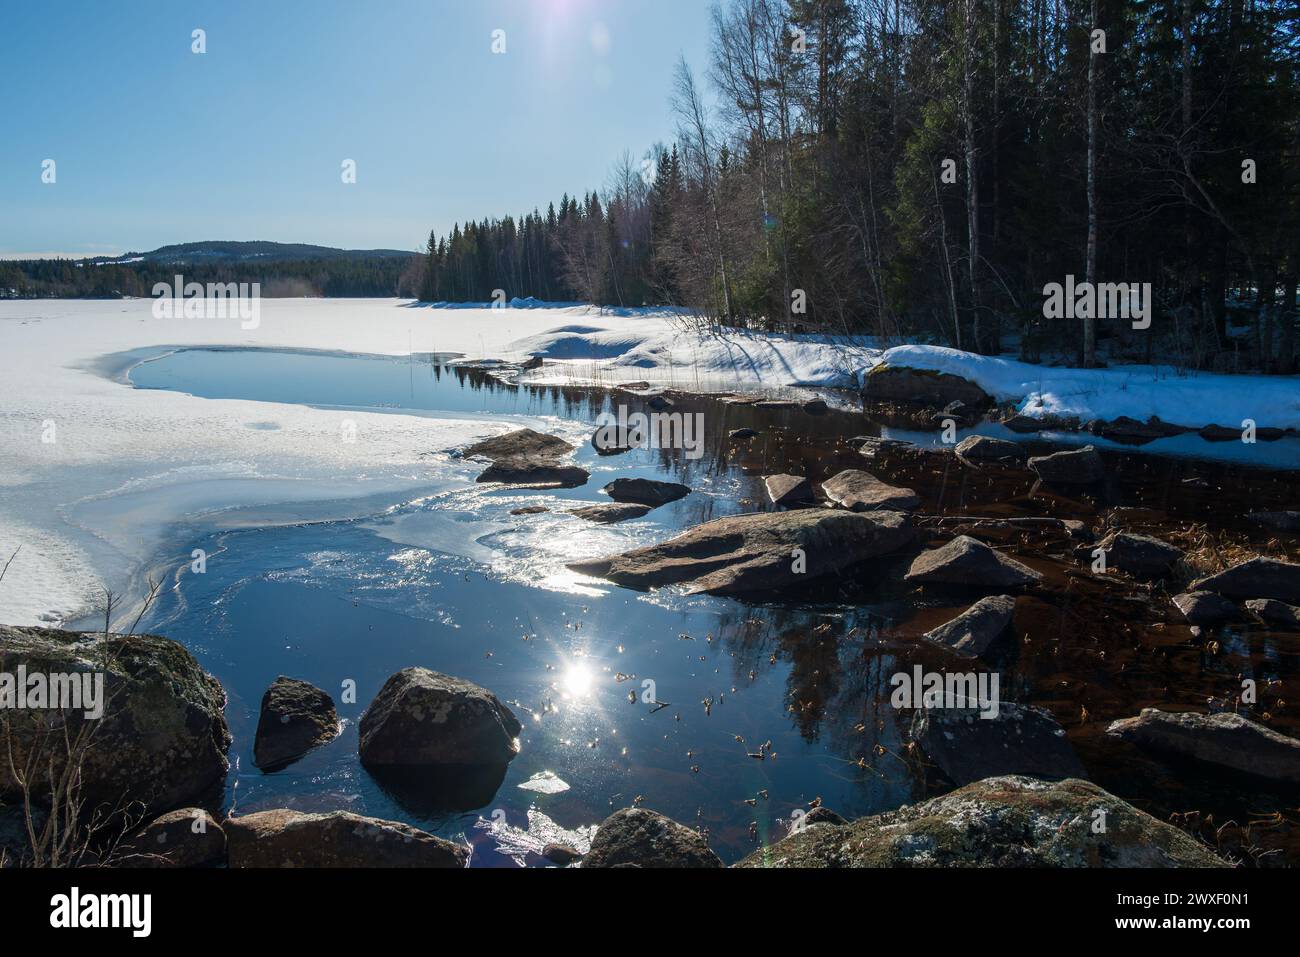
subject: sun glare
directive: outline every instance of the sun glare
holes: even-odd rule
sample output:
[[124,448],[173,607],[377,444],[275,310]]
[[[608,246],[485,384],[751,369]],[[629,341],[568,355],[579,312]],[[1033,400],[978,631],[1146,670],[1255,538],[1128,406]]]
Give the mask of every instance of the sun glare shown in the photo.
[[566,669],[562,678],[562,688],[570,697],[581,698],[588,696],[593,688],[594,676],[590,668],[580,662],[572,662]]

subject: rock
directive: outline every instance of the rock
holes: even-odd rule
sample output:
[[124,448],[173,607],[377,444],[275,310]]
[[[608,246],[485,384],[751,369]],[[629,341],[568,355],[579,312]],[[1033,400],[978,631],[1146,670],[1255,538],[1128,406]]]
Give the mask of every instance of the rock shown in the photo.
[[620,478],[606,485],[603,490],[616,502],[643,504],[655,508],[683,498],[691,493],[690,487],[682,484],[638,478]]
[[730,431],[728,437],[732,441],[736,441],[755,438],[759,433],[753,429],[749,428],[743,428]]
[[1106,567],[1118,569],[1140,579],[1151,580],[1166,578],[1173,572],[1175,567],[1184,557],[1184,553],[1176,547],[1152,536],[1123,532],[1114,532],[1101,541],[1099,547],[1106,552]]
[[462,767],[506,765],[519,752],[516,739],[522,729],[514,714],[490,692],[468,681],[413,666],[399,672],[388,679],[360,720],[359,754],[364,767]]
[[1203,427],[1198,434],[1204,439],[1212,442],[1239,441],[1243,436],[1243,429],[1231,429],[1214,424]]
[[980,708],[973,703],[970,707],[919,708],[914,712],[908,735],[919,753],[951,782],[959,786],[991,776],[1010,774],[1026,774],[1044,778],[1087,777],[1060,724],[1043,709],[1010,703],[1001,703],[996,718],[982,718]]
[[254,743],[254,763],[260,769],[273,770],[284,766],[301,757],[313,748],[331,740],[340,733],[340,723],[332,698],[325,692],[304,681],[281,676],[273,682],[264,695]]
[[[854,822],[845,828],[805,828],[743,859],[737,867],[824,868],[874,868],[1029,867],[1074,868],[1225,867],[1229,865],[1182,830],[1162,822],[1096,786],[1081,780],[1048,782],[1020,775],[985,779],[945,795]],[[1092,832],[1097,810],[1103,812],[1107,830],[1101,833]]]
[[1179,435],[1192,430],[1167,423],[1154,416],[1144,423],[1126,416],[1121,416],[1112,421],[1095,420],[1086,424],[1085,429],[1092,433],[1118,442],[1130,444],[1143,444],[1157,439]]
[[955,401],[982,408],[992,405],[992,399],[977,385],[956,375],[880,363],[867,376],[865,391],[871,401],[899,401],[942,408]]
[[856,437],[849,440],[849,444],[856,446],[858,453],[871,462],[875,462],[878,458],[901,449],[913,447],[911,441],[884,439],[869,437]]
[[640,437],[636,435],[624,436],[625,442],[620,442],[616,434],[612,432],[608,427],[602,426],[594,432],[590,441],[591,447],[602,457],[621,455],[640,447]]
[[960,442],[955,449],[957,454],[971,461],[1009,461],[1024,462],[1027,453],[1019,443],[980,435],[972,435]]
[[1293,532],[1300,532],[1300,511],[1280,511],[1276,512],[1254,512],[1247,516],[1249,521],[1282,531]]
[[[101,633],[83,634],[45,628],[0,626],[0,673],[17,677],[20,666],[29,675],[102,675],[103,717],[86,719],[84,708],[59,713],[31,708],[8,710],[14,765],[21,768],[35,750],[58,769],[66,762],[66,747],[50,748],[49,723],[62,741],[61,724],[73,735],[89,720],[95,726],[81,762],[82,797],[88,809],[103,801],[118,809],[138,801],[146,811],[157,814],[196,800],[224,777],[229,766],[225,754],[232,740],[224,716],[225,692],[180,644],[155,635],[111,635],[106,642]],[[0,795],[13,795],[18,789],[7,754],[0,762]]]
[[909,511],[916,509],[921,503],[920,497],[912,490],[889,485],[866,471],[850,469],[841,472],[822,484],[822,491],[831,502],[852,511],[869,511],[879,509],[890,509]]
[[643,517],[653,510],[647,505],[624,503],[609,503],[594,505],[572,510],[568,513],[577,517],[600,524],[612,524]]
[[1087,446],[1082,449],[1058,452],[1047,456],[1035,457],[1028,459],[1028,467],[1038,475],[1044,482],[1060,484],[1095,484],[1105,479],[1104,462],[1093,446]]
[[118,846],[110,862],[115,866],[149,868],[194,868],[224,863],[226,858],[226,835],[221,826],[203,808],[186,808],[173,811],[156,818]]
[[467,849],[403,823],[366,817],[343,811],[327,813],[304,813],[288,809],[275,809],[228,818],[225,823],[230,868],[297,867],[302,868],[461,868],[466,866],[470,854]]
[[956,618],[925,634],[925,638],[946,646],[962,654],[974,657],[982,657],[996,639],[1002,635],[1011,623],[1016,602],[1015,598],[1003,595],[983,598]]
[[815,398],[805,402],[802,407],[805,412],[809,414],[818,415],[824,414],[829,411],[829,406],[823,399]]
[[[666,542],[615,556],[569,564],[570,569],[641,590],[676,584],[688,584],[688,593],[743,594],[799,585],[898,550],[910,543],[913,536],[909,515],[885,510],[866,514],[827,509],[804,510],[729,516],[700,525]],[[794,549],[802,549],[807,564],[802,573],[795,571]]]
[[665,395],[661,394],[656,394],[651,396],[647,399],[647,403],[650,408],[655,411],[662,411],[673,407],[675,403]]
[[525,371],[529,371],[541,368],[544,364],[543,358],[539,355],[532,355],[519,367]]
[[810,826],[816,824],[826,824],[837,827],[845,826],[848,822],[839,814],[821,805],[807,812],[802,818],[803,826]]
[[627,864],[652,868],[720,868],[724,865],[700,834],[656,812],[639,808],[628,808],[616,812],[603,822],[592,839],[589,851],[582,861],[582,868],[606,868]]
[[524,516],[548,513],[550,509],[544,506],[529,506],[511,510],[510,513],[513,516]]
[[1199,626],[1212,625],[1240,618],[1240,613],[1236,605],[1216,594],[1206,591],[1198,591],[1178,595],[1173,598],[1173,602],[1189,623]]
[[1002,420],[1001,424],[1013,431],[1023,434],[1036,433],[1046,431],[1078,431],[1080,424],[1078,418],[1069,416],[1060,416],[1052,414],[1037,416],[1031,416],[1020,413],[1014,413]]
[[583,855],[577,850],[567,845],[556,843],[548,843],[543,848],[542,855],[545,859],[560,866],[566,866],[580,859]]
[[590,475],[585,469],[575,466],[567,466],[552,462],[542,462],[519,459],[505,459],[493,463],[475,479],[480,483],[494,483],[551,488],[576,488],[586,484]]
[[1246,607],[1250,612],[1265,622],[1287,630],[1300,630],[1300,607],[1269,599],[1257,599],[1246,602]]
[[812,485],[806,478],[784,474],[765,477],[764,481],[768,495],[773,504],[788,507],[811,503],[815,500]]
[[791,410],[798,407],[799,403],[790,399],[763,399],[752,404],[756,408],[760,408],[771,411],[776,411]]
[[462,454],[465,458],[476,457],[495,461],[507,459],[542,460],[554,461],[575,450],[575,446],[560,438],[525,428],[479,442],[466,448]]
[[969,536],[960,536],[940,548],[924,552],[914,560],[903,580],[919,584],[936,584],[1001,588],[1013,588],[1026,586],[1041,580],[1041,574]]
[[1190,758],[1223,769],[1292,785],[1300,785],[1300,741],[1279,733],[1236,714],[1224,713],[1209,715],[1190,713],[1170,713],[1147,707],[1136,717],[1115,721],[1106,729],[1108,735],[1154,751]]
[[1300,604],[1300,564],[1294,564],[1268,558],[1255,558],[1220,573],[1195,581],[1191,587],[1194,591],[1203,590],[1238,599],[1269,598],[1290,604]]

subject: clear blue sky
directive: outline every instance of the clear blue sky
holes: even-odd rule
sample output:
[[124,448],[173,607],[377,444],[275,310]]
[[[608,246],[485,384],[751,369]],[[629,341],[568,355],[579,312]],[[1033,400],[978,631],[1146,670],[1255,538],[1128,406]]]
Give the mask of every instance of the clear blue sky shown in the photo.
[[[224,0],[198,3],[165,0],[6,3],[0,39],[5,121],[0,147],[0,256],[43,252],[105,254],[205,239],[276,240],[358,248],[414,248],[455,221],[521,212],[604,184],[609,168],[625,147],[638,156],[656,141],[671,141],[673,126],[668,101],[675,63],[680,53],[703,75],[708,47],[708,0]],[[344,186],[339,176],[344,158],[357,161],[357,184]],[[207,53],[191,53],[191,31],[206,29]],[[492,30],[506,30],[507,54],[492,54]],[[56,160],[57,183],[41,183],[42,161]]]

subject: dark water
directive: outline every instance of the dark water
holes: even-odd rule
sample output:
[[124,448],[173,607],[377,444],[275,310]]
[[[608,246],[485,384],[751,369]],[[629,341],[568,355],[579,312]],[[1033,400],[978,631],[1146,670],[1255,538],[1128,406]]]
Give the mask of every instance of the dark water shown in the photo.
[[[925,784],[901,749],[900,716],[888,704],[889,676],[916,663],[952,667],[914,638],[966,607],[950,597],[912,593],[898,584],[907,557],[856,571],[796,605],[643,594],[574,578],[564,561],[645,544],[723,514],[767,508],[760,476],[790,470],[818,480],[864,461],[844,440],[878,430],[858,414],[763,410],[682,396],[676,410],[706,415],[706,452],[698,462],[666,449],[601,459],[585,444],[575,459],[594,473],[586,489],[531,493],[467,485],[356,520],[194,535],[184,546],[209,552],[206,575],[181,574],[144,624],[185,644],[228,690],[233,767],[221,804],[245,812],[266,807],[337,808],[404,821],[475,844],[475,865],[538,863],[541,842],[592,825],[634,800],[708,832],[711,845],[729,862],[784,834],[792,815],[816,798],[851,819],[922,797]],[[1001,662],[1004,698],[1046,706],[1062,721],[1094,780],[1163,818],[1188,810],[1275,821],[1249,834],[1294,861],[1289,823],[1294,797],[1158,765],[1106,745],[1104,724],[1149,705],[1201,707],[1245,672],[1275,683],[1267,704],[1274,727],[1298,733],[1283,698],[1300,701],[1300,638],[1248,629],[1195,635],[1171,613],[1167,594],[1098,588],[1069,575],[1077,557],[1051,537],[1007,532],[1018,557],[1046,573],[1044,588],[1018,605],[1014,629],[1025,637]],[[452,370],[436,356],[417,361],[280,353],[196,350],[177,353],[132,370],[136,387],[177,389],[201,396],[403,411],[546,416],[589,424],[615,400],[637,409],[635,396],[576,388],[513,386],[478,371]],[[1251,508],[1295,506],[1295,474],[1140,455],[1108,456],[1113,479],[1098,495],[1070,497],[1044,493],[1020,470],[967,471],[944,455],[911,453],[885,457],[872,471],[921,492],[928,514],[1079,517],[1095,525],[1114,506],[1141,508],[1146,531],[1191,537],[1207,523],[1220,542],[1269,547],[1240,517]],[[420,791],[387,789],[358,765],[356,721],[387,676],[414,664],[466,678],[494,691],[524,723],[521,751],[500,783],[465,812],[437,811]],[[347,725],[341,738],[281,772],[263,775],[250,762],[260,697],[279,673],[309,680],[332,694]],[[695,492],[639,521],[604,529],[561,513],[576,503],[602,501],[597,489],[618,476],[685,481]],[[519,787],[547,772],[570,786],[552,795]],[[761,429],[761,438],[738,446],[724,438],[740,426]],[[511,517],[511,508],[546,504],[550,514]],[[647,679],[664,709],[642,702]],[[355,682],[356,701],[342,701],[345,682]],[[770,740],[770,756],[751,758]]]

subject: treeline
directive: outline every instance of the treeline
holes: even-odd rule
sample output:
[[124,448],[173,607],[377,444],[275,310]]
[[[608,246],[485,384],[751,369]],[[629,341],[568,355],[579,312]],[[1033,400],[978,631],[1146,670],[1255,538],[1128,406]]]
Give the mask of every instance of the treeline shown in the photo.
[[260,283],[263,297],[369,297],[418,296],[417,273],[411,266],[420,257],[413,255],[408,259],[390,256],[265,262],[187,262],[180,264],[149,262],[96,264],[90,261],[54,260],[26,260],[0,261],[0,298],[114,298],[151,296],[155,283],[172,284],[177,273],[188,283]]
[[[640,163],[625,154],[602,189],[521,218],[465,224],[431,240],[415,281],[424,300],[489,300],[495,293],[626,305],[681,304],[720,324],[872,333],[891,340],[918,337],[986,353],[1014,343],[1028,359],[1061,354],[1090,365],[1100,358],[1170,358],[1191,365],[1295,369],[1296,290],[1300,258],[1300,6],[1291,0],[727,0],[714,11],[707,79],[679,62],[672,106],[679,123],[675,146],[653,148]],[[1069,275],[1078,282],[1151,284],[1155,309],[1150,332],[1111,320],[1044,320],[1043,288]]]

